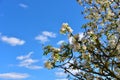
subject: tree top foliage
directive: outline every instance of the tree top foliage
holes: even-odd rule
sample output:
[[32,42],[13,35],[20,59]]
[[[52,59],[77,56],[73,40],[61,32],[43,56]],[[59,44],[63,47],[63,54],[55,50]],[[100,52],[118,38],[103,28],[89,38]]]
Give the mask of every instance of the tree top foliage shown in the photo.
[[[120,80],[120,0],[77,0],[78,3],[82,6],[84,6],[84,10],[82,13],[86,17],[84,18],[90,20],[80,28],[82,28],[86,30],[82,33],[84,34],[74,34],[72,33],[73,31],[71,27],[70,27],[68,23],[63,23],[61,28],[60,33],[69,35],[68,36],[68,38],[69,42],[63,42],[59,48],[56,48],[50,45],[44,47],[44,54],[46,57],[49,53],[50,56],[48,60],[45,64],[45,67],[49,68],[47,69],[59,68],[63,69],[67,74],[68,72],[69,79],[71,78],[75,80],[95,80],[93,79],[99,80],[103,79],[110,80],[108,79],[116,80]],[[75,72],[73,74],[73,71],[77,71]]]

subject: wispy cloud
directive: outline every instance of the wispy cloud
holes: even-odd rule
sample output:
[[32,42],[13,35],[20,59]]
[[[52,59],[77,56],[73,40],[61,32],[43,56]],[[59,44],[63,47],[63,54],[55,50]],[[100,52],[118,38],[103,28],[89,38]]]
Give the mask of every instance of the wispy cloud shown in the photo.
[[19,6],[23,8],[28,8],[28,5],[23,3],[20,3]]
[[60,78],[62,79],[54,79],[57,80],[69,80],[65,78]]
[[0,40],[1,40],[6,43],[10,44],[11,46],[22,45],[26,42],[25,41],[15,37],[9,37],[5,36],[0,33]]
[[68,75],[66,74],[62,71],[58,71],[60,72],[55,72],[55,75],[58,77],[66,77]]
[[[70,73],[64,73],[64,71],[62,70],[60,71],[55,72],[55,74],[57,78],[54,80],[68,80],[67,77],[67,75]],[[75,75],[79,73],[80,71],[79,70],[75,70],[70,68],[71,69],[66,69],[69,71],[73,74]],[[67,66],[67,65],[66,64],[66,66]]]
[[39,36],[35,37],[35,39],[41,41],[39,42],[44,43],[48,41],[49,41],[48,37],[47,37],[43,35],[37,35]]
[[56,34],[52,32],[44,31],[42,33],[43,35],[48,37],[55,38],[56,36]]
[[10,73],[0,73],[0,78],[3,79],[8,79],[6,80],[11,79],[13,80],[14,78],[15,80],[18,79],[24,79],[29,77],[29,75],[25,73],[18,73],[12,72]]
[[31,55],[34,53],[32,52],[28,53],[27,55],[19,56],[15,59],[20,60],[20,62],[18,66],[23,67],[30,69],[42,69],[42,67],[37,65],[33,65],[38,62],[39,62],[39,60],[33,59],[32,60]]
[[66,41],[63,40],[61,40],[57,42],[57,45],[60,45]]
[[34,52],[30,52],[26,55],[22,56],[18,56],[17,59],[20,60],[29,59],[33,53]]
[[64,67],[66,67],[68,71],[75,75],[79,73],[81,71],[77,69],[72,69],[72,67],[68,67],[71,65],[69,64],[74,64],[74,61],[72,60],[68,61],[71,62],[64,65]]
[[52,32],[44,31],[43,30],[42,34],[39,35],[35,37],[35,39],[41,41],[39,42],[44,43],[50,40],[48,39],[50,38],[55,38],[56,36],[56,34]]
[[59,69],[57,69],[59,70],[55,72],[55,74],[57,78],[54,80],[69,80],[66,78],[67,76],[66,72],[65,74],[63,70]]
[[[69,80],[66,78],[69,73],[66,72],[65,74],[63,69],[57,69],[59,70],[55,72],[55,74],[57,78],[54,80]],[[74,69],[73,70],[70,66],[69,68],[70,64],[70,63],[74,63],[73,59],[72,61],[71,59],[69,64],[68,62],[66,65],[63,66],[67,68],[66,69],[70,72],[75,75],[78,74],[79,74],[80,70]]]

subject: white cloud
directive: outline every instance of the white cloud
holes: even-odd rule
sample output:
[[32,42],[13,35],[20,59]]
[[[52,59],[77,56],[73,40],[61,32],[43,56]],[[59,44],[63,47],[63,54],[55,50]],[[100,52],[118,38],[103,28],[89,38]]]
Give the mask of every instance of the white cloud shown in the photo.
[[49,40],[49,38],[55,38],[56,36],[56,34],[52,32],[44,31],[43,30],[42,34],[39,35],[35,37],[35,39],[40,41],[42,43],[48,42]]
[[42,69],[43,67],[42,66],[32,65],[30,66],[26,66],[26,68],[34,70],[37,69],[35,70],[39,69]]
[[[64,70],[60,69],[59,68],[58,72],[55,72],[55,74],[57,78],[54,80],[68,80],[67,77],[67,75],[70,73],[64,73]],[[70,68],[66,70],[70,71],[73,75],[74,74],[75,75],[81,71],[79,70],[76,69],[76,70]],[[68,65],[67,63],[66,68]]]
[[[56,79],[54,80],[68,80],[67,77],[68,74],[71,74],[66,72],[65,74],[64,69],[60,69],[60,67],[55,73]],[[72,61],[71,59],[69,64],[68,62],[65,66],[64,64],[64,66],[68,71],[75,75],[79,73],[80,71],[81,70],[73,69],[70,67],[69,68],[70,64],[70,63],[74,63],[73,59]]]
[[71,62],[66,64],[66,65],[63,66],[66,67],[68,71],[69,71],[73,74],[76,74],[80,72],[80,70],[69,68],[67,68],[71,65],[69,64],[71,63],[74,64],[74,61],[72,60],[68,61]]
[[62,71],[58,71],[60,72],[55,72],[55,75],[58,77],[66,77],[68,75],[66,74]]
[[61,40],[57,42],[57,45],[60,45],[66,41],[63,40]]
[[34,63],[38,62],[38,60],[33,60],[35,59],[27,58],[29,59],[25,59],[20,62],[20,66],[26,66],[26,67]]
[[19,39],[15,37],[10,37],[4,36],[0,34],[0,38],[2,41],[7,43],[13,46],[20,45],[22,45],[26,42],[23,40]]
[[57,78],[54,80],[69,80],[65,77],[67,77],[67,73],[64,73],[64,70],[60,69],[58,69],[55,73],[55,74]]
[[13,79],[11,80],[16,79],[14,80],[19,79],[24,79],[29,77],[29,75],[25,73],[18,73],[12,72],[10,73],[2,73],[0,74],[0,78],[5,79]]
[[48,37],[47,37],[43,35],[37,35],[39,36],[35,37],[35,39],[41,41],[39,42],[44,43],[48,41],[49,41]]
[[44,31],[43,30],[42,34],[47,37],[55,38],[56,36],[56,34],[52,32]]
[[55,79],[58,80],[69,80],[65,78],[60,78],[62,79]]
[[[70,72],[75,75],[79,73],[80,71],[81,70],[73,69],[70,67],[69,68],[71,62],[73,64],[74,64],[74,61],[72,60],[70,60],[70,63],[68,63],[63,66]],[[56,77],[58,77],[58,79],[61,78],[65,78],[69,73],[66,72],[65,74],[63,69],[60,69],[56,72],[55,73]]]
[[19,56],[15,59],[20,60],[20,62],[18,66],[23,67],[30,69],[42,69],[42,67],[37,65],[33,65],[38,62],[39,62],[39,60],[33,59],[32,60],[31,55],[34,53],[32,52],[28,53],[27,55],[23,56]]
[[33,53],[34,52],[29,52],[28,55],[22,56],[18,56],[17,59],[20,60],[29,59]]
[[24,4],[25,3],[20,3],[19,6],[23,8],[28,8],[28,5]]

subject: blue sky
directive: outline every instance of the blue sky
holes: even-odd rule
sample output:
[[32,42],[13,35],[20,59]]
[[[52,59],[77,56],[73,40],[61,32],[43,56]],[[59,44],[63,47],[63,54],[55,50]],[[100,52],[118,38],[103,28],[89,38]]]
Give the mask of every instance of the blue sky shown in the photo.
[[83,17],[80,13],[82,9],[82,7],[75,1],[77,0],[0,0],[0,80],[68,80],[64,78],[67,76],[60,70],[59,69],[49,70],[45,69],[43,64],[46,60],[46,57],[43,57],[42,44],[46,45],[50,44],[54,46],[58,46],[60,42],[64,40],[65,42],[68,38],[64,35],[60,35],[59,33],[62,23],[69,23],[69,25],[73,28],[74,32],[74,33],[81,32],[80,26],[84,23],[85,23],[85,21]]

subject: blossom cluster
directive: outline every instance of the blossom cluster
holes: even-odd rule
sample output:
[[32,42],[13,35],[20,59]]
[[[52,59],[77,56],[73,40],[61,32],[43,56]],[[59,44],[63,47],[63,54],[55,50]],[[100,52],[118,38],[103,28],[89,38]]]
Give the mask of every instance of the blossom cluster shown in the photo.
[[69,25],[67,24],[69,23],[64,23],[63,22],[62,27],[60,31],[60,33],[65,34],[67,32],[72,33],[73,31]]

